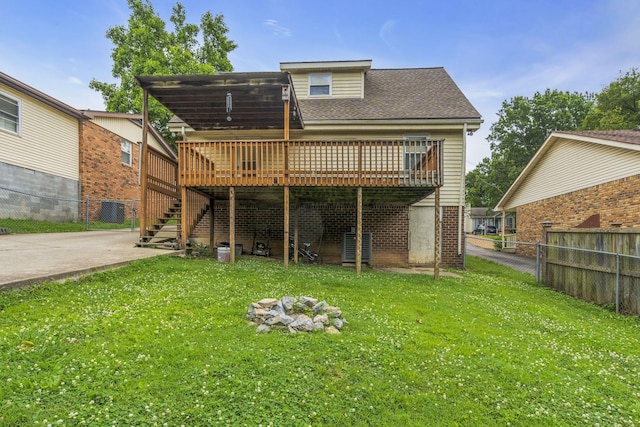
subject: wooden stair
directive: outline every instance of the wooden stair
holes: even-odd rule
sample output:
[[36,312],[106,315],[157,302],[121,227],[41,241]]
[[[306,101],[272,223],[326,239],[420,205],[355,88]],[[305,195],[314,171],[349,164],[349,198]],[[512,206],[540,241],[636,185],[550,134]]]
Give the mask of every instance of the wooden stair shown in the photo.
[[[146,230],[145,234],[136,245],[139,247],[151,247],[159,249],[163,249],[176,250],[180,249],[180,242],[182,222],[182,202],[176,201],[153,226]],[[197,216],[193,220],[192,226],[195,227],[208,210],[208,206],[198,212]]]
[[159,249],[177,250],[180,249],[181,219],[182,206],[180,201],[176,201],[160,219],[144,232],[145,234],[136,245],[139,247],[151,247]]

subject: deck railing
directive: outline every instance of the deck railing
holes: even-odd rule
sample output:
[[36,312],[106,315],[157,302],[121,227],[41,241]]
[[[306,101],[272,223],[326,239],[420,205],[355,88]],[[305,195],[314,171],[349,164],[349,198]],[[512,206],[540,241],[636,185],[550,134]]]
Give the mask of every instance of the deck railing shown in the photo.
[[326,140],[258,140],[254,141],[183,141],[178,143],[180,184],[186,186],[304,186],[425,187],[433,187],[442,185],[442,140],[350,140],[346,141]]
[[145,150],[145,172],[143,178],[142,187],[143,211],[140,215],[140,231],[141,237],[158,223],[174,204],[180,201],[181,196],[178,187],[178,176],[177,178],[178,165],[176,162],[153,148],[147,146]]

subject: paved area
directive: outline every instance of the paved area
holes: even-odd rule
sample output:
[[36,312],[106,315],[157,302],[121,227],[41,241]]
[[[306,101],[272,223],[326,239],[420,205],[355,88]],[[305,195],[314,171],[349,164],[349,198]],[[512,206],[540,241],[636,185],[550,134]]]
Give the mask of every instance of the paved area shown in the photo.
[[491,239],[489,244],[485,241],[489,239],[471,238],[467,238],[466,254],[483,258],[499,263],[519,271],[535,275],[536,266],[535,259],[518,255],[496,251],[489,249],[493,247],[493,242]]
[[122,266],[133,260],[171,253],[172,251],[134,247],[139,238],[139,231],[123,230],[93,231],[73,233],[63,233],[0,235],[0,290],[12,289],[40,282],[57,280],[78,276],[98,270]]

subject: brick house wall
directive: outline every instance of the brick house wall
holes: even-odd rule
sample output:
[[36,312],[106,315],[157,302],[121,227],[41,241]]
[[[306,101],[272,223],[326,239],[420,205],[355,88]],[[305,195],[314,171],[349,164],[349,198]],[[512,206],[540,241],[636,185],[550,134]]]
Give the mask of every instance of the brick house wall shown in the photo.
[[[309,242],[313,250],[318,249],[326,263],[341,263],[341,255],[343,234],[356,228],[356,206],[349,204],[309,204],[298,207],[298,220],[299,242]],[[408,252],[409,207],[398,205],[374,205],[363,207],[363,232],[370,232],[372,236],[372,259],[370,264],[376,266],[407,266]],[[255,240],[264,243],[268,241],[273,256],[283,256],[283,224],[284,212],[282,207],[260,207],[239,204],[236,207],[236,244],[241,244],[245,252],[249,253]],[[446,267],[463,268],[464,251],[458,256],[458,207],[443,207],[442,246],[442,265]],[[228,225],[229,221],[228,201],[222,201],[214,204],[214,245],[229,241]],[[210,210],[199,223],[190,237],[203,243],[209,244],[211,214]],[[295,209],[291,209],[290,218],[290,235],[293,239]]]
[[[465,244],[464,235],[461,242],[461,254],[458,254],[458,235],[461,224],[459,224],[459,208],[456,206],[444,206],[442,209],[441,249],[441,263],[443,267],[457,268],[460,269],[464,268]],[[462,218],[464,222],[464,209],[463,207]]]
[[[121,145],[122,137],[90,121],[84,121],[81,127],[80,144],[80,157],[81,195],[82,200],[90,199],[90,217],[94,219],[100,217],[101,200],[117,200],[128,201],[140,199],[140,186],[138,182],[138,173],[139,151],[138,146],[133,142],[131,153],[132,160],[130,165],[122,164]],[[125,218],[130,218],[131,208],[125,208]]]
[[[517,219],[518,223],[517,234],[518,241],[535,243],[542,240],[542,222],[549,221],[556,227],[565,229],[574,228],[581,224],[591,216],[599,214],[601,227],[608,228],[613,223],[621,223],[621,227],[640,227],[640,174],[634,176],[595,186],[517,207]],[[517,253],[533,256],[535,252],[535,246],[518,245]]]

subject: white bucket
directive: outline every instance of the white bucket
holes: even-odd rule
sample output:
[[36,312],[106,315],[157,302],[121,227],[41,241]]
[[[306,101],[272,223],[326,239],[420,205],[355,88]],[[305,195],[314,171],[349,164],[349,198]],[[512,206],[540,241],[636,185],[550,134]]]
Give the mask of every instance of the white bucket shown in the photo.
[[230,256],[231,250],[229,247],[225,247],[219,246],[217,249],[217,258],[219,262],[230,262]]

